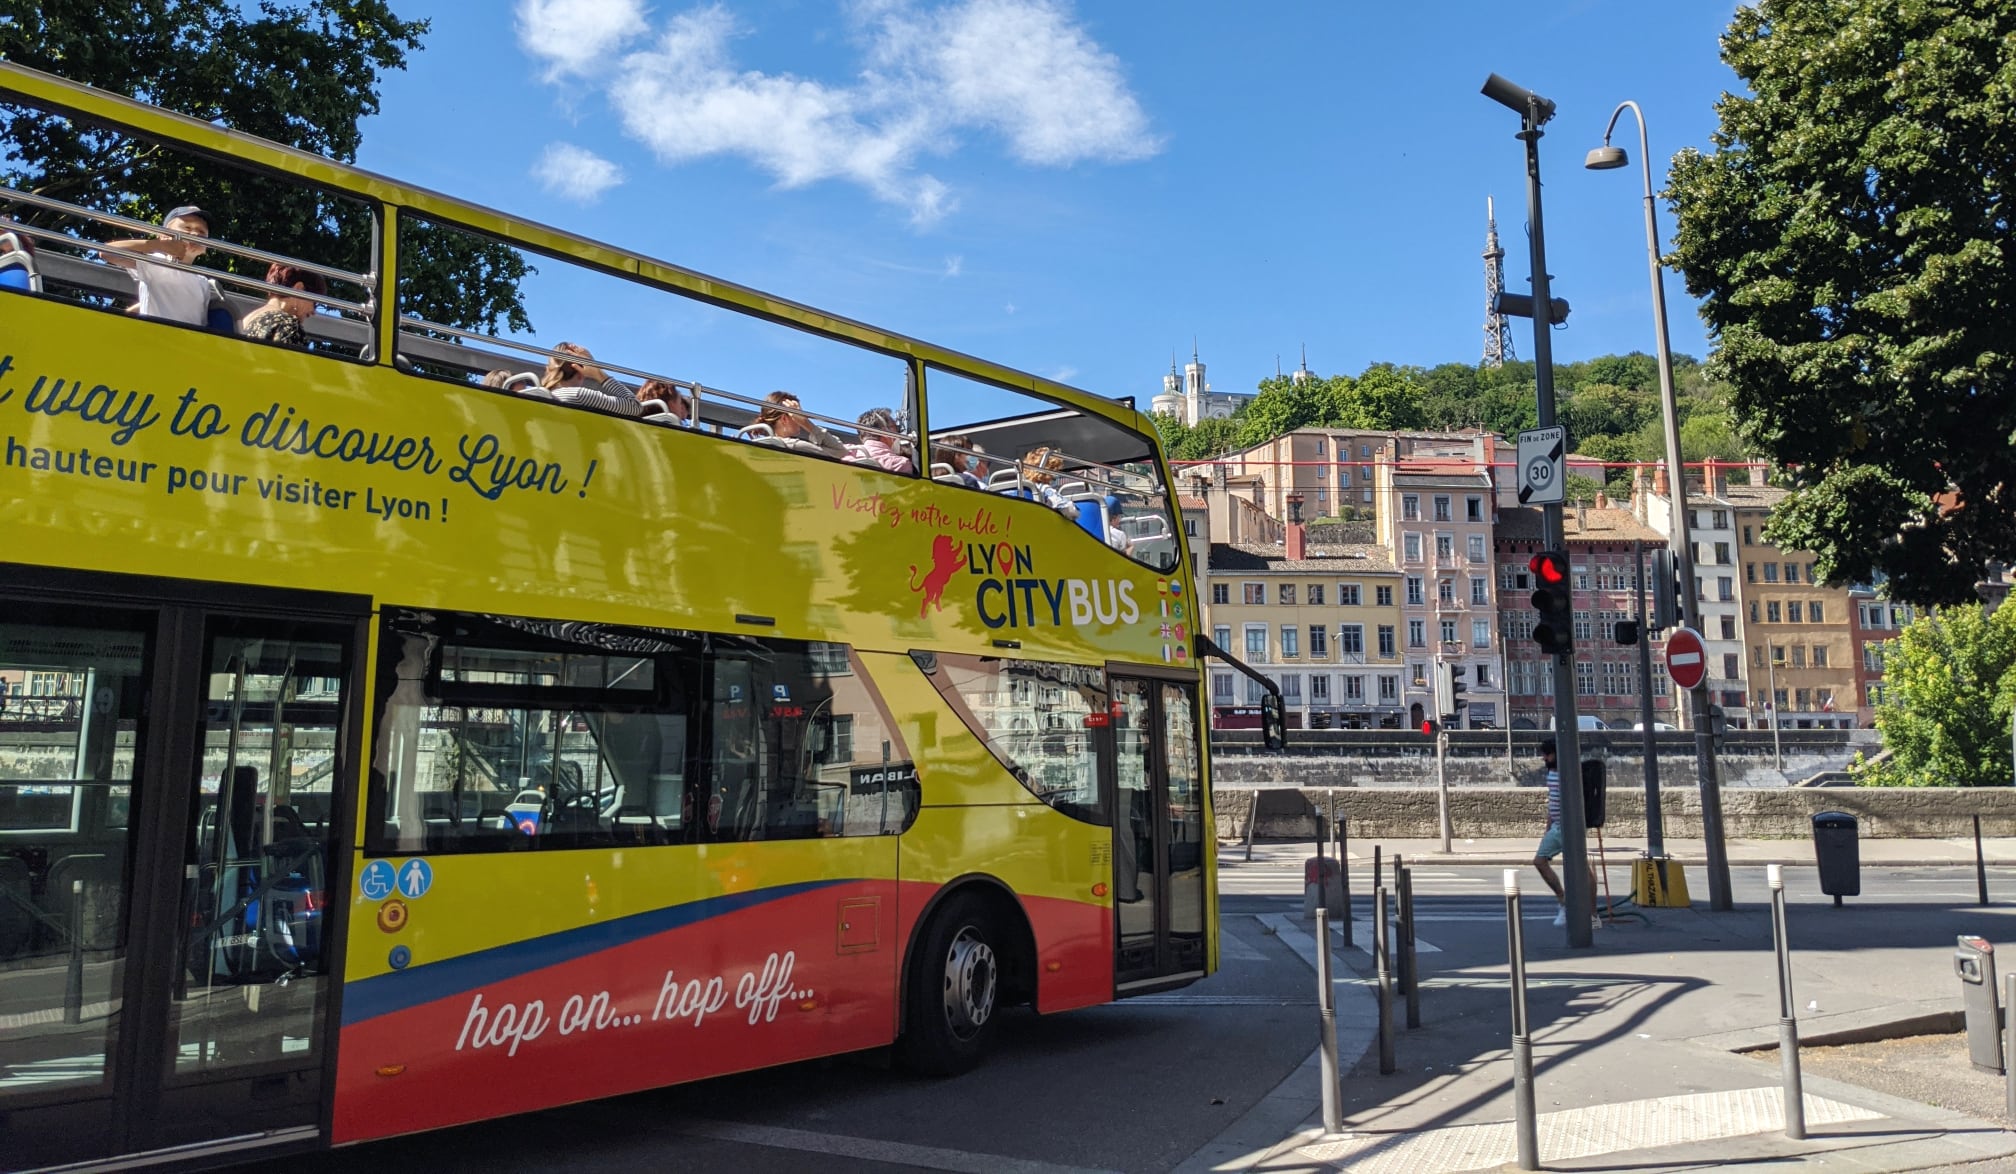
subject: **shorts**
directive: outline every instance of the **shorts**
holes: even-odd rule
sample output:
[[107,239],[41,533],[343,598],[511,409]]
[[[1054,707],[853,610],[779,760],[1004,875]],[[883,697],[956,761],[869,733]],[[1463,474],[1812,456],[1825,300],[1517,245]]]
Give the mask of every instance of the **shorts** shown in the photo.
[[1550,825],[1540,841],[1535,854],[1536,859],[1551,860],[1561,855],[1563,850],[1561,831],[1558,825]]

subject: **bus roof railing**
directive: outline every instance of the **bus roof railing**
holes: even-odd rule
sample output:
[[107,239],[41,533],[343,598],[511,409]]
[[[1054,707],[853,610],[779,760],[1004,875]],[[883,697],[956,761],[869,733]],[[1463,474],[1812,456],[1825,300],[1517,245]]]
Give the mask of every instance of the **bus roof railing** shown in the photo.
[[43,109],[173,143],[226,160],[366,200],[377,200],[429,220],[446,220],[514,245],[556,256],[792,328],[899,357],[942,366],[955,373],[1005,388],[1039,395],[1152,436],[1153,423],[1129,405],[1034,374],[834,314],[732,282],[280,144],[13,63],[0,60],[0,95]]

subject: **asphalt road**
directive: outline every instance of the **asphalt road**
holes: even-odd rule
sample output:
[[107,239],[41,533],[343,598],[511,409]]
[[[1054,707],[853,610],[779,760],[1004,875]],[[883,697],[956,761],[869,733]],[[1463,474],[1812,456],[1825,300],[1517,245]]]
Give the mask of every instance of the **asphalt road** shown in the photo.
[[[1283,845],[1249,864],[1228,860],[1221,879],[1224,967],[1217,976],[1182,991],[1049,1018],[1011,1011],[994,1057],[972,1074],[947,1080],[921,1080],[890,1069],[879,1054],[867,1054],[763,1071],[285,1161],[287,1171],[420,1170],[544,1171],[1002,1171],[1043,1174],[1090,1170],[1159,1172],[1173,1167],[1233,1124],[1302,1062],[1314,1044],[1313,986],[1309,969],[1252,915],[1300,910],[1303,850]],[[1424,972],[1482,964],[1503,951],[1502,867],[1422,865],[1413,870]],[[1864,870],[1861,905],[1961,905],[1975,895],[1971,867]],[[1548,934],[1553,905],[1531,868],[1521,870],[1531,937]],[[1790,869],[1790,899],[1803,906],[1824,906],[1812,869]],[[1734,869],[1737,902],[1766,901],[1763,868]],[[2016,869],[1994,869],[1990,889],[2016,901]],[[1363,917],[1368,877],[1354,863],[1354,887]],[[1617,869],[1611,884],[1622,895],[1629,880]]]

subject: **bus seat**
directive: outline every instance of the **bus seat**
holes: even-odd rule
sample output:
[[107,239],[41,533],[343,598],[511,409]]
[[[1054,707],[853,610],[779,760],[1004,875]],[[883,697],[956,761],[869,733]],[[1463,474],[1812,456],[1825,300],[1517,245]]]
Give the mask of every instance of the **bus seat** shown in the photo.
[[529,393],[530,389],[544,390],[540,385],[539,376],[532,372],[520,372],[506,378],[502,385],[503,389],[518,393]]
[[1021,473],[1019,467],[1011,466],[996,471],[989,475],[985,483],[988,490],[999,493],[1020,495],[1023,491]]
[[31,256],[21,251],[0,252],[0,287],[25,292],[41,292],[41,280]]
[[1080,500],[1075,503],[1077,524],[1102,543],[1106,541],[1107,535],[1103,503],[1096,500]]
[[774,433],[768,424],[751,424],[736,432],[736,438],[753,441],[760,441],[774,439]]
[[213,279],[208,283],[210,290],[210,299],[206,314],[205,324],[207,329],[220,333],[229,334],[237,334],[237,321],[219,286]]

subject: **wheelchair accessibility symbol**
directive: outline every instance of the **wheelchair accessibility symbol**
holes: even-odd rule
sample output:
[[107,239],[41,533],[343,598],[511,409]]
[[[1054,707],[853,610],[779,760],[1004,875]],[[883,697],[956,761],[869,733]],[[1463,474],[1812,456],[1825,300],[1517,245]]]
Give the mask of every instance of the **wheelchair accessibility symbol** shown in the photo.
[[371,901],[381,900],[390,895],[395,888],[396,874],[391,864],[384,860],[374,860],[366,865],[359,877],[359,888],[364,899]]

